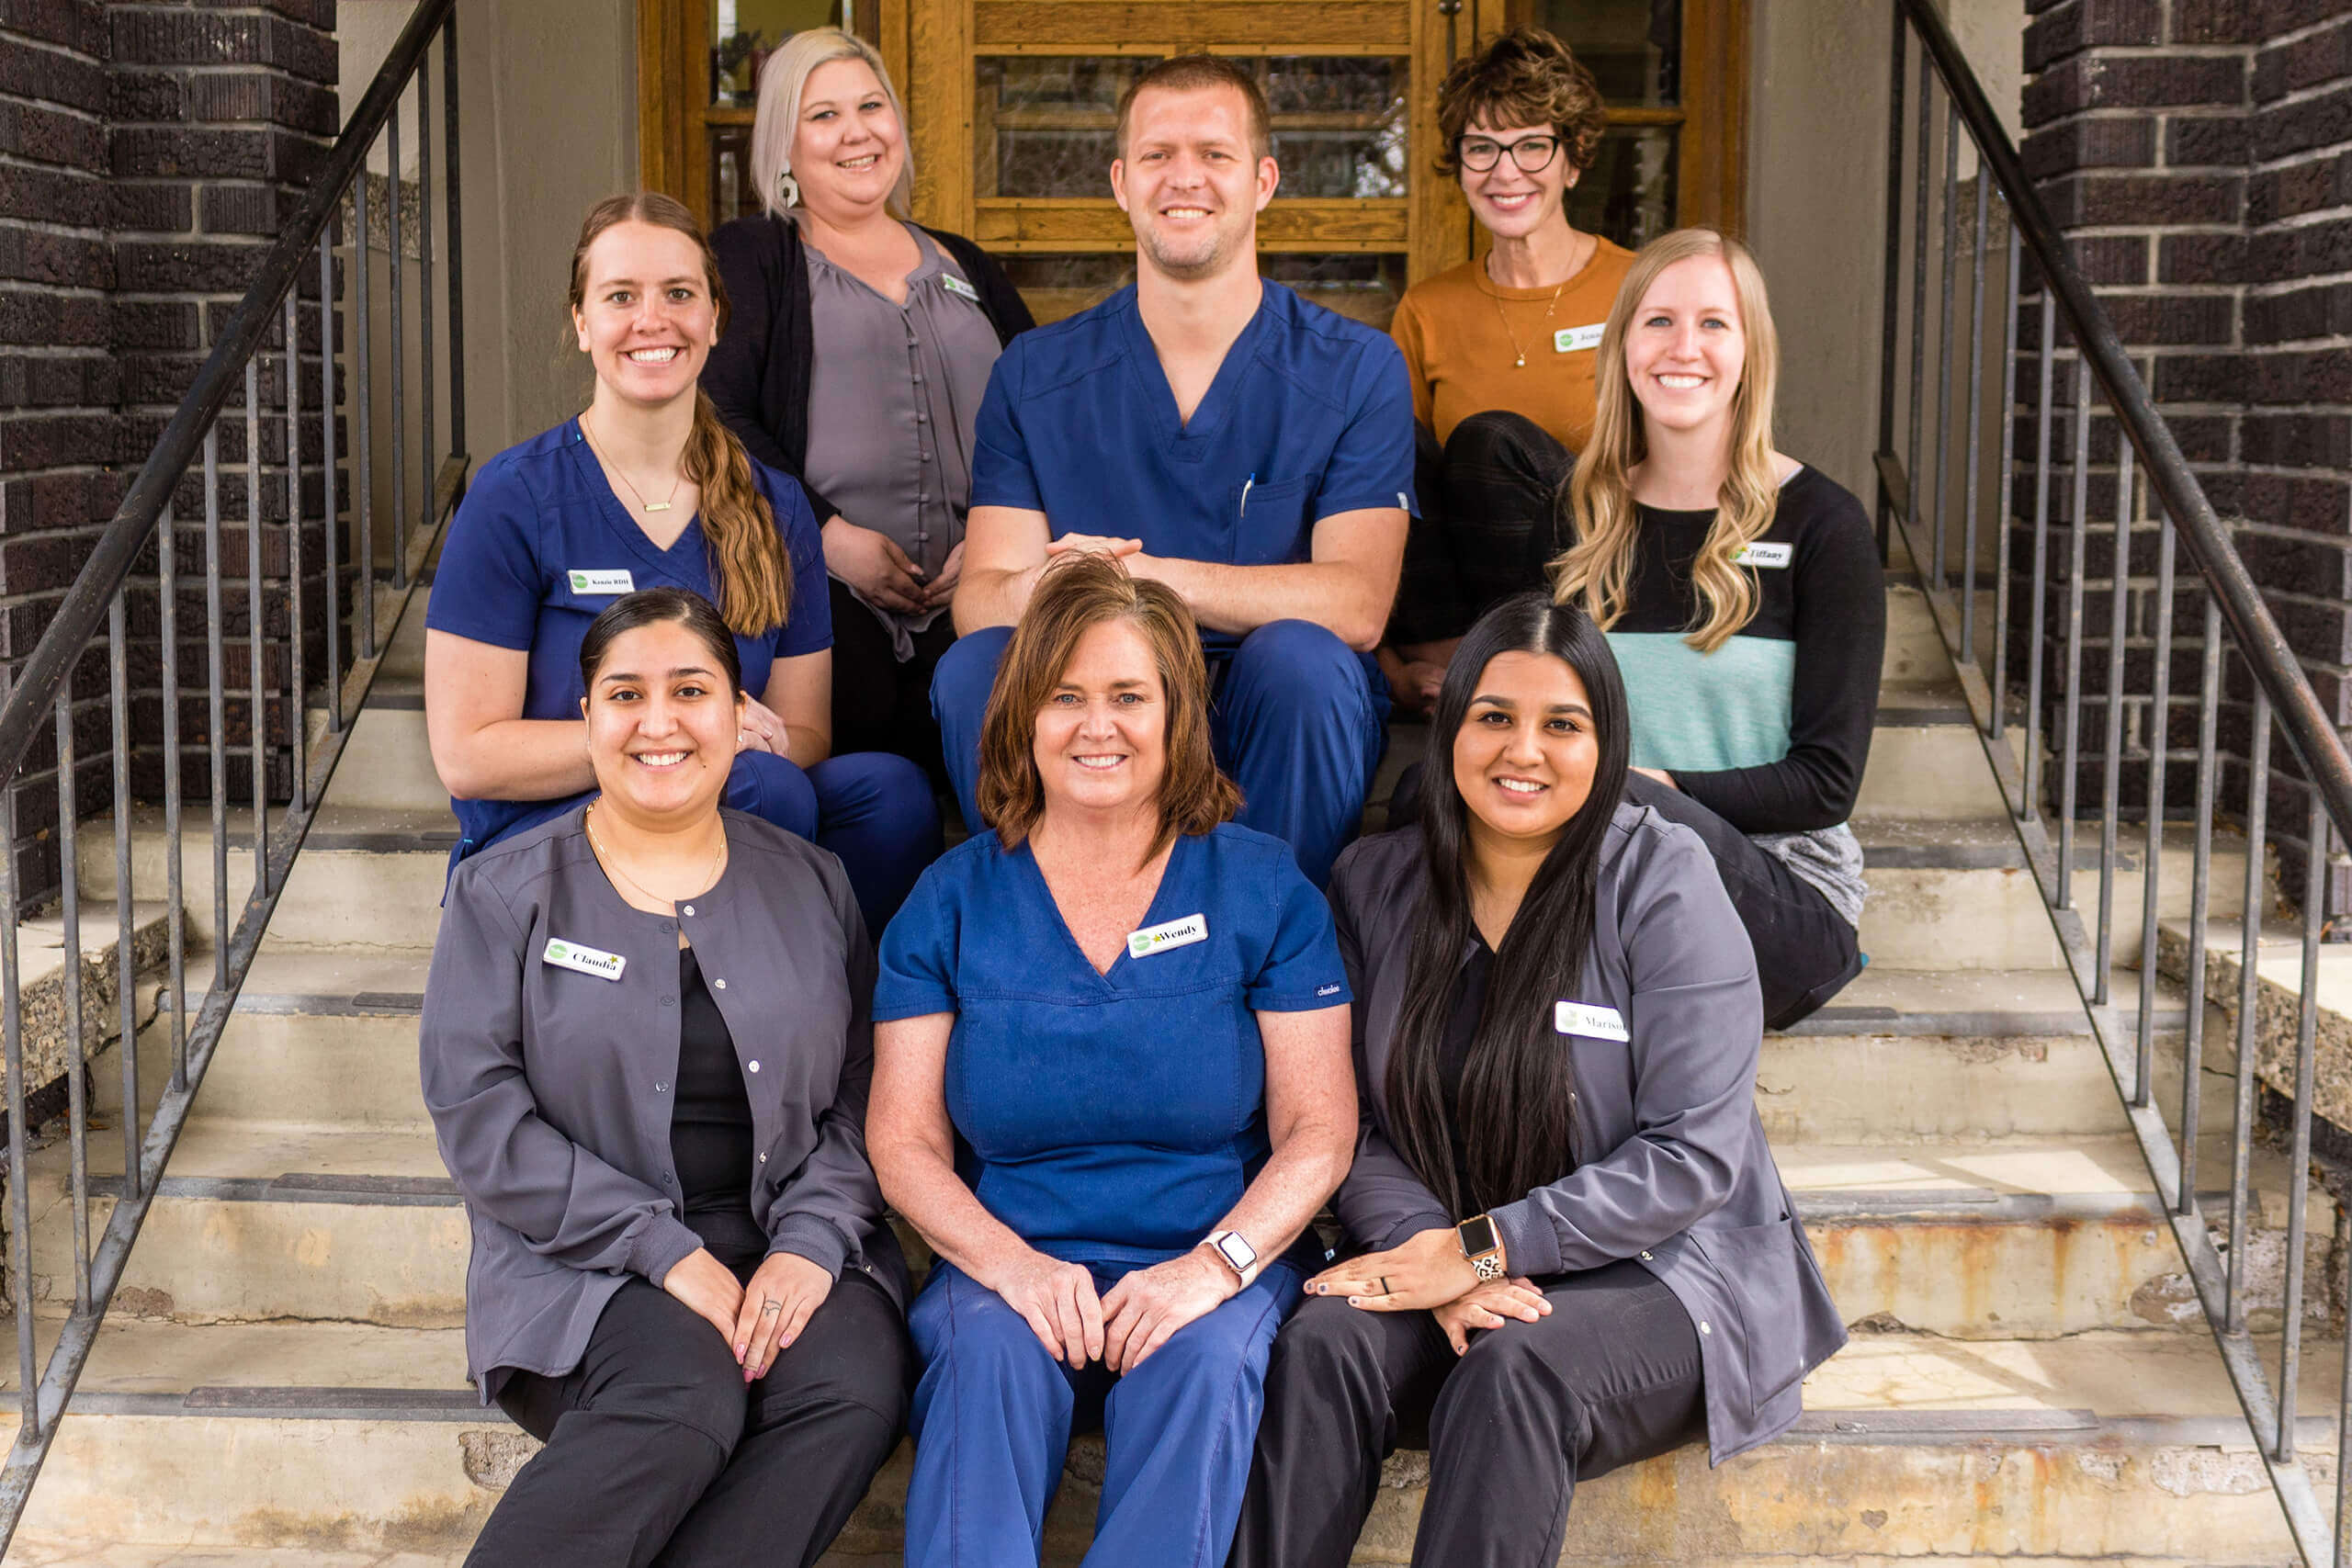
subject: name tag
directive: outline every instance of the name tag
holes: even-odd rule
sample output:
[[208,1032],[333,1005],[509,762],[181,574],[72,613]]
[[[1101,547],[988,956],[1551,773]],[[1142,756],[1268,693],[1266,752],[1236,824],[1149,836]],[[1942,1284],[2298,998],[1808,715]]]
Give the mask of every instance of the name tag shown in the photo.
[[1139,959],[1159,952],[1197,943],[1206,939],[1207,932],[1204,914],[1194,914],[1159,926],[1131,932],[1126,941],[1130,956]]
[[570,588],[574,593],[585,595],[627,594],[634,592],[633,576],[629,570],[571,570],[567,573]]
[[980,298],[976,288],[964,279],[952,274],[943,273],[939,276],[943,287],[949,292],[962,297],[978,304]]
[[1555,1002],[1555,1026],[1557,1032],[1622,1043],[1630,1043],[1630,1034],[1619,1012],[1610,1008],[1562,999]]
[[1792,559],[1793,545],[1787,543],[1752,542],[1744,546],[1734,555],[1735,565],[1773,569],[1786,569]]
[[1560,329],[1554,335],[1555,353],[1568,353],[1597,349],[1600,343],[1604,330],[1603,322]]
[[552,938],[547,942],[543,954],[544,963],[616,982],[621,978],[626,964],[624,956]]

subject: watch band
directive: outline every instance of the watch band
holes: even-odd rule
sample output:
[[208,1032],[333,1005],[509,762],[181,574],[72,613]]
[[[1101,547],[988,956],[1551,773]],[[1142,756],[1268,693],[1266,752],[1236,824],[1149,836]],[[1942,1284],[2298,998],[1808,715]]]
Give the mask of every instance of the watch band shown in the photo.
[[[1235,1273],[1245,1289],[1254,1282],[1263,1266],[1254,1247],[1238,1232],[1222,1228],[1204,1237],[1202,1245],[1209,1248],[1226,1267]],[[1247,1258],[1247,1263],[1237,1260],[1236,1251]]]
[[[1482,1214],[1464,1222],[1456,1227],[1457,1241],[1478,1280],[1483,1282],[1502,1279],[1505,1273],[1505,1258],[1498,1230],[1489,1216]],[[1474,1251],[1474,1230],[1482,1230],[1486,1246]]]

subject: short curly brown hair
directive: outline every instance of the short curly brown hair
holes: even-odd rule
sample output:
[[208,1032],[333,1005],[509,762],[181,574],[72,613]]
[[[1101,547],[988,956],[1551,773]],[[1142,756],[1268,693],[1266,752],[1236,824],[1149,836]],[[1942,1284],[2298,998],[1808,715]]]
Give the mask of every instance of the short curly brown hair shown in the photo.
[[1559,39],[1543,28],[1523,26],[1505,32],[1450,69],[1439,90],[1438,117],[1441,138],[1436,170],[1449,179],[1459,174],[1458,142],[1472,121],[1480,118],[1498,128],[1550,124],[1557,130],[1570,170],[1580,173],[1593,164],[1607,121],[1603,99],[1595,78]]

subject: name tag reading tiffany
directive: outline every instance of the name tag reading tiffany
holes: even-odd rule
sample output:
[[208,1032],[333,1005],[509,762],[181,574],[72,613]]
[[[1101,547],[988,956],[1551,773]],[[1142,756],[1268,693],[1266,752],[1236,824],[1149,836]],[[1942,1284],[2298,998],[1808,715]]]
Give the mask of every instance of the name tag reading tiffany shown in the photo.
[[1161,925],[1132,932],[1126,940],[1130,956],[1139,959],[1159,952],[1197,943],[1205,940],[1207,933],[1204,915],[1196,913]]
[[1618,1010],[1605,1007],[1562,999],[1555,1002],[1555,1023],[1556,1032],[1589,1037],[1619,1043],[1630,1043],[1630,1034]]
[[1597,349],[1601,340],[1604,329],[1602,322],[1587,325],[1559,329],[1554,335],[1555,353],[1567,353]]
[[1781,569],[1789,566],[1792,558],[1793,546],[1788,543],[1772,543],[1752,542],[1744,546],[1735,554],[1734,564],[1759,568]]
[[633,576],[629,570],[572,570],[568,572],[569,584],[574,593],[585,595],[627,594],[634,592]]
[[626,964],[625,956],[552,938],[547,943],[542,956],[545,963],[616,982],[621,978]]
[[976,303],[979,302],[979,296],[976,288],[963,278],[948,273],[940,274],[941,285],[949,292],[964,298]]

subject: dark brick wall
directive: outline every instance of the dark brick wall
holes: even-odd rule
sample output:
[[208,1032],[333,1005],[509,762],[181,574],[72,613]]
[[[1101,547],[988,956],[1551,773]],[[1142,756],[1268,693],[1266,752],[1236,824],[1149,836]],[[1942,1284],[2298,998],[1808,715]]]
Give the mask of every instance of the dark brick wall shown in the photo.
[[[2023,156],[2108,311],[2336,725],[2352,728],[2352,0],[2029,0]],[[2086,666],[2103,673],[2106,564],[2112,553],[2115,440],[2106,420],[2094,417],[2091,521],[2097,540],[2084,566],[2098,610]],[[2269,810],[2286,888],[2301,892],[2307,797],[2280,743]],[[2223,775],[2223,808],[2233,817],[2245,809],[2247,684],[2234,671],[2222,731],[2233,756]],[[2185,702],[2165,727],[2173,745],[2194,748],[2194,717]],[[2134,602],[2134,649],[2146,649],[2154,606]],[[2330,910],[2352,909],[2352,880],[2338,873],[2330,880]],[[2175,623],[2193,639],[2202,607],[2184,592]],[[2197,678],[2193,640],[2174,667],[2175,692]],[[2184,809],[2193,780],[2176,768],[2173,807]],[[2152,570],[2153,534],[2143,529],[2132,559]],[[2037,305],[2025,310],[2025,336],[2038,325]]]
[[[334,0],[231,5],[204,0],[0,0],[0,671],[10,671],[30,649],[318,166],[338,127]],[[190,795],[206,790],[202,578],[204,496],[200,463],[176,492],[182,681],[196,690],[181,707]],[[153,577],[141,577],[127,594],[138,789],[144,795],[160,780],[161,647]],[[47,734],[23,757],[16,791],[20,858],[29,893],[53,885],[57,755]],[[282,576],[287,554],[283,343],[277,344],[261,382],[265,570]],[[85,812],[112,795],[104,654],[85,661],[74,681],[78,802]],[[241,570],[245,555],[245,423],[241,391],[220,425],[224,562]],[[251,705],[243,688],[249,615],[238,584],[223,607],[232,694],[224,728],[232,745],[246,744]],[[304,407],[319,408],[317,282],[312,271],[298,317]],[[312,516],[319,506],[321,434],[313,411],[301,435]],[[264,592],[265,627],[284,620],[282,581]],[[281,690],[269,711],[283,733],[293,714]],[[232,784],[250,788],[242,749]],[[285,680],[282,647],[270,678]]]

